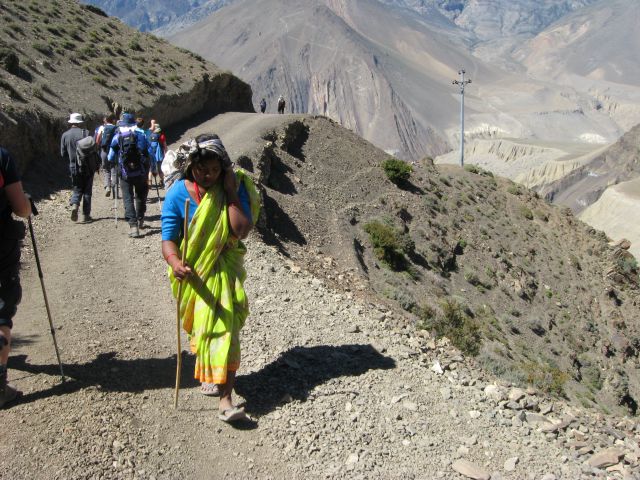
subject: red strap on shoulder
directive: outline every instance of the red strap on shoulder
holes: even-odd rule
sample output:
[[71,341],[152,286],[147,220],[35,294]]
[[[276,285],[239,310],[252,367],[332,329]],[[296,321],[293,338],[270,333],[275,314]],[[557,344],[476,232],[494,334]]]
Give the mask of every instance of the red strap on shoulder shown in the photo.
[[0,172],[0,188],[4,187],[5,182],[4,178],[2,174],[2,172]]

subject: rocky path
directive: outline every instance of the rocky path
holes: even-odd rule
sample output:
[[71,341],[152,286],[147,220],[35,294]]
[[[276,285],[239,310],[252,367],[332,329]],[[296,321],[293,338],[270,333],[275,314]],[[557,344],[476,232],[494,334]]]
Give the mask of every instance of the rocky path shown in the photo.
[[419,334],[396,314],[357,290],[336,292],[253,236],[248,242],[248,290],[253,309],[243,333],[243,361],[236,391],[255,421],[235,429],[216,418],[216,401],[202,396],[191,378],[193,358],[185,353],[179,410],[171,408],[175,365],[175,312],[159,250],[159,204],[149,203],[150,226],[142,239],[129,239],[123,222],[115,229],[111,202],[95,187],[93,224],[71,226],[65,207],[68,191],[40,205],[41,215],[35,222],[48,292],[68,381],[61,386],[30,245],[25,250],[23,277],[24,298],[14,328],[16,343],[9,366],[11,381],[25,392],[24,402],[0,413],[3,429],[0,444],[0,477],[9,479],[214,478],[467,478],[520,479],[637,478],[638,428],[634,421],[601,418],[527,391],[496,385],[444,343]]

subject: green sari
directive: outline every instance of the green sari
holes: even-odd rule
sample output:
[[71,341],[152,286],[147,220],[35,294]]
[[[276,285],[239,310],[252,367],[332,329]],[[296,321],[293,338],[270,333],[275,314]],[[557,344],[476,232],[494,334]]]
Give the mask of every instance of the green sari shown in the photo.
[[[222,184],[215,184],[203,197],[190,223],[186,262],[193,272],[184,283],[180,311],[183,327],[189,335],[192,352],[196,354],[195,378],[201,382],[221,384],[226,383],[227,371],[236,371],[240,364],[240,347],[239,334],[249,313],[248,302],[243,284],[247,274],[243,264],[246,248],[242,242],[234,237],[230,229],[227,203]],[[243,170],[237,170],[236,177],[239,185],[243,183],[249,195],[252,221],[256,223],[260,210],[259,195],[250,177]],[[177,299],[179,282],[169,267],[169,274],[173,294]],[[180,246],[182,251],[184,239]]]

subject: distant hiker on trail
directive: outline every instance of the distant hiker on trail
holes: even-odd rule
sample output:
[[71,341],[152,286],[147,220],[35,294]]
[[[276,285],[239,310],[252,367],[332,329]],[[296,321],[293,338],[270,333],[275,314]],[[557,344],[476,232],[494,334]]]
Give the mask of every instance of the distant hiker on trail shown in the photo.
[[89,132],[81,127],[84,122],[82,115],[78,113],[72,113],[68,121],[71,126],[61,137],[60,147],[62,158],[68,162],[72,182],[73,192],[70,200],[71,212],[71,220],[75,222],[78,218],[78,212],[81,201],[83,210],[83,223],[91,222],[91,200],[94,174],[98,167],[98,158],[93,137]]
[[28,196],[24,193],[16,165],[12,158],[6,150],[0,147],[0,409],[21,397],[22,392],[7,384],[7,366],[11,343],[11,332],[13,325],[13,318],[17,310],[17,306],[21,300],[22,293],[19,276],[19,263],[21,251],[21,241],[25,234],[24,224],[12,218],[12,213],[26,219],[31,213],[31,205]]
[[260,103],[260,112],[264,114],[266,110],[267,104],[265,99],[263,97]]
[[280,95],[277,102],[278,113],[280,114],[284,114],[286,103],[286,102],[283,96],[281,95]]
[[[204,134],[182,145],[179,150],[184,157],[181,180],[176,181],[168,190],[162,212],[162,254],[170,267],[169,272],[173,294],[177,297],[179,281],[185,281],[180,309],[183,327],[190,336],[191,349],[197,356],[194,377],[202,383],[202,394],[220,397],[219,418],[226,422],[247,419],[244,409],[233,406],[232,397],[236,373],[240,363],[240,350],[239,335],[248,314],[248,302],[243,286],[247,274],[242,264],[247,249],[240,240],[246,238],[258,218],[260,206],[258,193],[250,177],[242,170],[234,171],[227,152],[216,134]],[[186,263],[182,263],[180,253],[184,204],[187,199],[198,208],[189,208],[190,223]]]
[[123,113],[116,132],[111,143],[108,159],[109,163],[116,163],[117,173],[119,177],[125,211],[125,217],[130,227],[129,237],[140,238],[140,229],[144,228],[144,218],[146,211],[146,202],[148,190],[147,178],[150,164],[149,157],[149,144],[143,131],[137,127],[132,113]]
[[151,166],[148,177],[149,186],[154,186],[154,181],[156,176],[159,175],[160,179],[160,187],[164,187],[164,176],[161,167],[167,147],[166,142],[166,137],[159,124],[152,120],[152,132],[149,139],[149,156],[151,160]]
[[104,124],[99,128],[96,140],[96,144],[98,145],[101,159],[101,163],[103,171],[103,182],[105,190],[105,194],[108,198],[113,190],[115,196],[115,184],[117,181],[115,165],[108,162],[108,156],[111,144],[117,128],[115,125],[116,118],[114,114],[111,113],[104,117]]

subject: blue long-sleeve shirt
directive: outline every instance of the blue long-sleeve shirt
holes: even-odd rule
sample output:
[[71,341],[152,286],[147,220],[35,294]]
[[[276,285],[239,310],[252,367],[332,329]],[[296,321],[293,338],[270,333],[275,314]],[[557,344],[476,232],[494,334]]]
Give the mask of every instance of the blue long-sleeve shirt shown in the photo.
[[[161,218],[162,234],[162,240],[170,240],[178,243],[181,236],[184,217],[184,204],[186,199],[190,199],[189,220],[189,224],[197,208],[197,202],[188,192],[184,179],[175,182],[168,190],[163,205]],[[238,194],[240,205],[245,215],[250,220],[252,219],[251,214],[249,195],[244,183],[240,183],[238,190]]]

